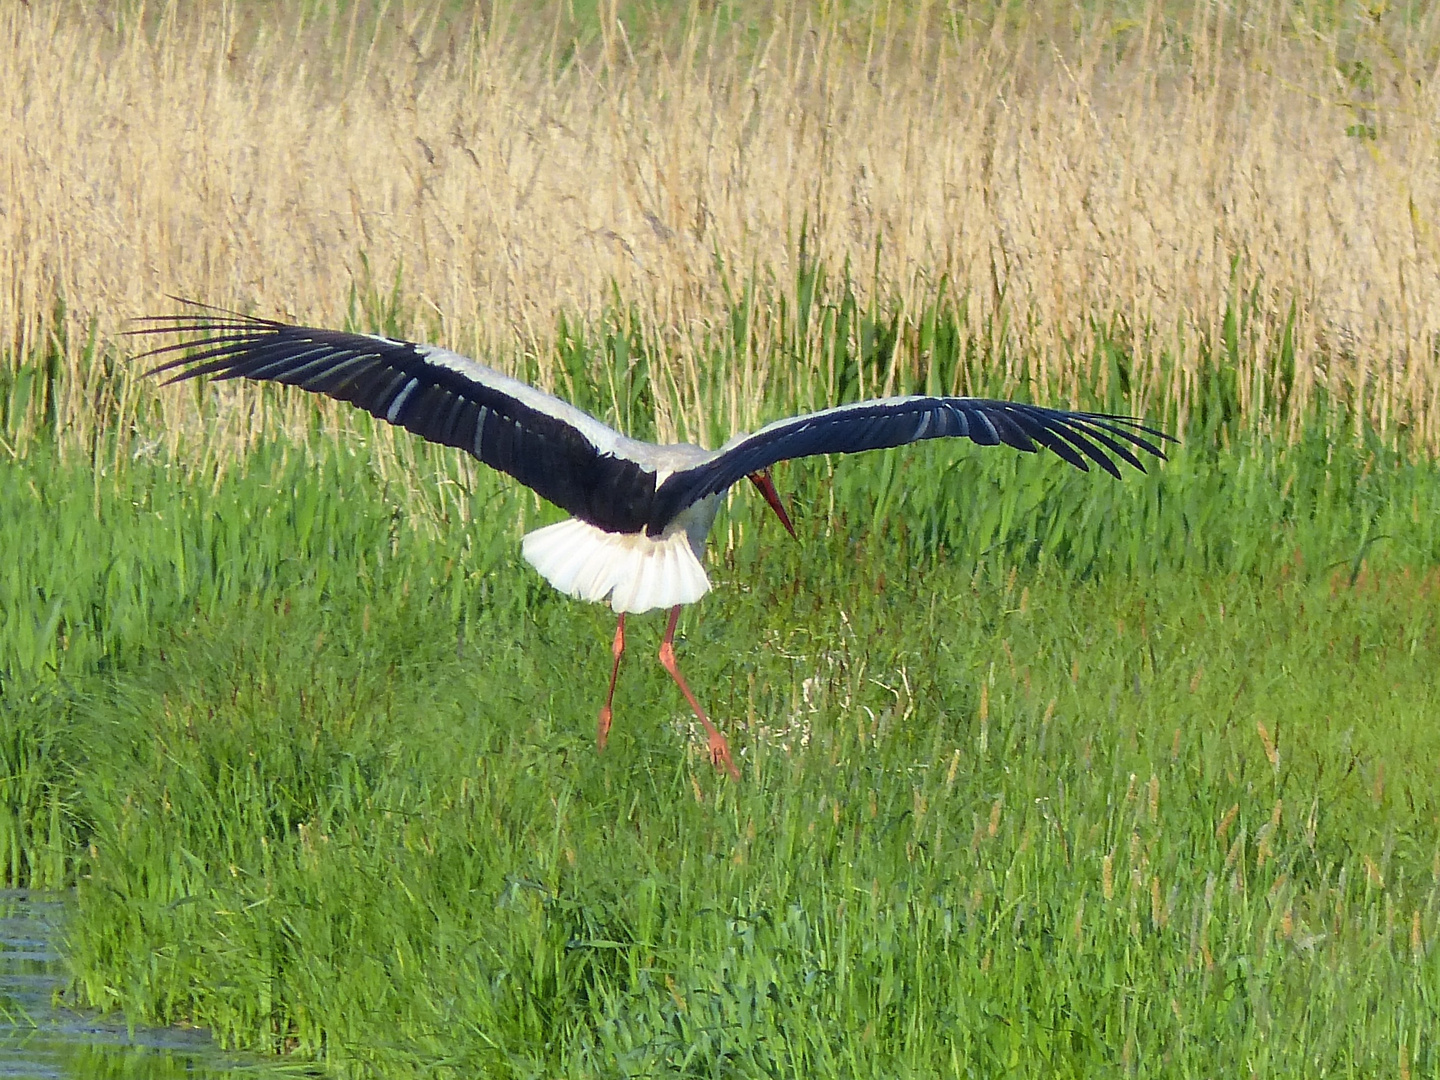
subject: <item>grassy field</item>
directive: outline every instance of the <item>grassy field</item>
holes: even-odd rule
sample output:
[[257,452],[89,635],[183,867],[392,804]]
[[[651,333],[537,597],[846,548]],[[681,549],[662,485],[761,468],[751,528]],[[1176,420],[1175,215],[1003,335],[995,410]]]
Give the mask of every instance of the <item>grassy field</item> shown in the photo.
[[[730,5],[456,16],[443,6],[81,7],[37,0],[1,11],[0,250],[0,883],[77,891],[66,944],[74,1002],[212,1027],[223,1040],[356,1076],[1437,1076],[1440,983],[1440,474],[1440,365],[1440,153],[1433,109],[1434,14],[1284,4],[1237,11],[1137,3],[1076,9]],[[265,388],[156,388],[138,379],[125,319],[164,308],[166,293],[451,344],[558,391],[638,436],[708,441],[792,411],[894,391],[982,393],[1142,413],[1184,439],[1168,464],[1118,482],[1042,458],[954,445],[785,465],[777,476],[803,541],[790,541],[755,499],[736,497],[712,533],[713,593],[681,620],[681,667],[740,752],[741,783],[715,774],[678,693],[654,659],[661,619],[635,619],[608,752],[593,750],[614,616],[555,595],[518,558],[519,535],[556,513],[494,473],[335,408]]]
[[[638,621],[608,753],[594,754],[593,723],[608,660],[609,612],[555,597],[516,559],[516,518],[526,500],[493,479],[464,494],[472,522],[417,526],[393,498],[361,433],[340,443],[319,430],[310,446],[272,445],[210,484],[167,462],[141,459],[116,474],[36,455],[6,478],[4,863],[14,879],[80,888],[68,945],[78,999],[148,1018],[205,1022],[232,1043],[286,1050],[371,1075],[1083,1075],[1120,1070],[1142,1075],[1432,1074],[1440,896],[1437,576],[1440,481],[1428,470],[1315,447],[1180,455],[1162,472],[1125,485],[1049,463],[955,451],[848,462],[833,515],[803,511],[828,486],[819,469],[792,475],[805,545],[758,526],[762,506],[740,500],[719,527],[744,537],[714,568],[722,587],[682,620],[682,663],[743,754],[741,784],[713,772],[677,693],[652,658],[659,620]],[[902,523],[951,507],[974,507],[939,536],[850,525],[887,486],[892,465],[911,496]],[[1185,546],[1187,506],[1205,506],[1204,540]],[[444,481],[446,462],[418,453],[417,482]],[[1066,543],[1026,555],[1058,516]],[[988,516],[1006,507],[1012,516],[977,553]],[[1293,511],[1259,517],[1288,488]]]

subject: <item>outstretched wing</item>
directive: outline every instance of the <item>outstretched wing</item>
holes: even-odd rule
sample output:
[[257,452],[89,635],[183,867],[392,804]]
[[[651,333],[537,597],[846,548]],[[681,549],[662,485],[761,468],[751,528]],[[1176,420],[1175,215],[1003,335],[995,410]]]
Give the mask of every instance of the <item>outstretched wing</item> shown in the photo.
[[1097,413],[1063,411],[1025,403],[973,398],[913,396],[867,400],[779,421],[735,439],[702,463],[668,477],[656,493],[654,520],[667,519],[686,507],[782,460],[828,453],[849,453],[900,446],[927,439],[961,436],[982,445],[1004,444],[1029,453],[1043,446],[1083,471],[1094,463],[1118,478],[1120,474],[1114,458],[1145,471],[1136,449],[1164,459],[1159,442],[1173,438],[1130,417]]
[[470,359],[438,347],[380,337],[291,325],[191,304],[204,311],[146,318],[136,334],[193,334],[190,340],[154,348],[142,357],[173,356],[146,374],[172,373],[168,383],[207,375],[216,379],[246,378],[288,384],[348,402],[430,441],[463,449],[484,463],[511,476],[572,515],[608,531],[639,531],[650,516],[657,474],[631,457],[637,444],[576,407]]

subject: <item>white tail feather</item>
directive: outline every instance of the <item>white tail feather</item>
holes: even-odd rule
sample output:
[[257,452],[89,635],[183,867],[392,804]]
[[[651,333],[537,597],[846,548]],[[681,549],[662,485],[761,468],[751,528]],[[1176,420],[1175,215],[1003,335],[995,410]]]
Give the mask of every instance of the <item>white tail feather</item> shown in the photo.
[[642,534],[610,533],[574,518],[528,533],[522,540],[522,555],[556,590],[593,603],[609,600],[614,611],[635,613],[693,603],[710,590],[710,583],[684,528],[677,528],[656,539]]

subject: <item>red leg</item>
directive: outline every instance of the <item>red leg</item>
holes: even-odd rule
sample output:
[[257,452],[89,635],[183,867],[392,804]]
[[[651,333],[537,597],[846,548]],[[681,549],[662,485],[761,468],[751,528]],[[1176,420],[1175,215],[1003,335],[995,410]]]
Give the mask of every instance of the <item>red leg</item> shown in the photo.
[[723,735],[711,722],[679,672],[673,646],[673,638],[681,609],[678,604],[671,611],[666,631],[659,652],[659,660],[676,683],[706,730],[709,741],[709,751],[712,763],[716,768],[725,767],[733,779],[740,780],[740,772],[733,762],[728,745]]
[[621,612],[619,618],[612,648],[614,660],[606,701],[599,714],[597,738],[597,749],[602,752],[605,748],[612,719],[612,703],[621,660],[625,645],[624,631],[625,621],[625,613]]

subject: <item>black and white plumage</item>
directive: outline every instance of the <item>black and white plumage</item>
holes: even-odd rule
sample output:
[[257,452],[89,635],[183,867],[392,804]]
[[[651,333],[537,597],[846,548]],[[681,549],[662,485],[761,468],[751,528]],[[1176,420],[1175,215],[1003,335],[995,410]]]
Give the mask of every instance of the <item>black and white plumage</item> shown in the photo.
[[[755,483],[790,532],[794,532],[769,478],[771,465],[790,458],[895,447],[927,439],[955,437],[1032,452],[1043,446],[1083,471],[1093,464],[1118,477],[1117,460],[1144,471],[1137,450],[1163,459],[1160,442],[1170,437],[1127,416],[1057,410],[1024,403],[957,397],[910,396],[862,401],[775,422],[711,451],[687,443],[659,445],[629,438],[562,400],[447,349],[381,337],[298,326],[196,306],[194,312],[148,318],[137,333],[193,336],[143,354],[169,357],[150,374],[169,374],[171,382],[204,376],[216,379],[245,378],[282,383],[343,400],[433,442],[461,448],[486,464],[508,474],[573,516],[524,536],[522,554],[558,590],[588,601],[608,601],[621,618],[616,640],[616,667],[623,647],[623,615],[665,607],[673,609],[661,657],[669,650],[679,606],[697,601],[711,586],[702,564],[704,543],[723,493],[743,478]],[[729,753],[675,669],[672,649],[668,667],[711,734],[712,755],[730,766]],[[601,745],[609,724],[609,704],[601,716]]]

